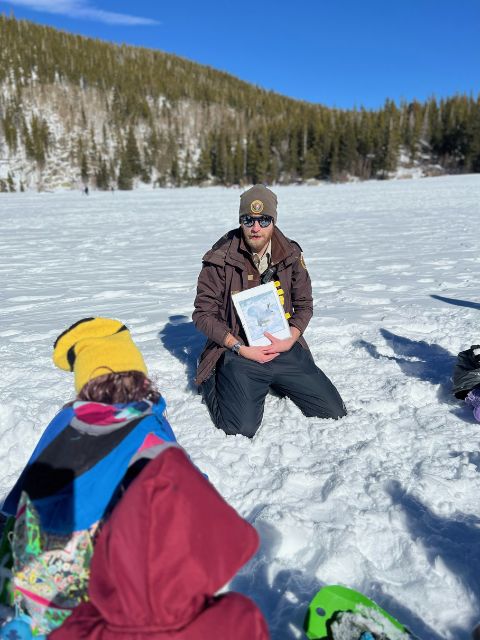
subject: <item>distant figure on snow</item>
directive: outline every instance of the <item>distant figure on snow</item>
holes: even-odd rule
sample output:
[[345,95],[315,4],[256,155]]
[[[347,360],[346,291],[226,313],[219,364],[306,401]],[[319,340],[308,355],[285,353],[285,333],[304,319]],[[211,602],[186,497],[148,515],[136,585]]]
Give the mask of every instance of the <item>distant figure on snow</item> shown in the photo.
[[[203,257],[203,264],[198,280],[193,320],[196,327],[207,336],[208,340],[200,359],[196,379],[215,425],[227,434],[242,434],[249,437],[254,436],[262,421],[265,398],[270,388],[282,395],[289,397],[307,417],[340,418],[346,415],[345,406],[335,386],[315,364],[304,338],[303,334],[313,314],[311,283],[300,246],[283,235],[277,226],[277,196],[270,190],[259,183],[241,195],[239,217],[240,227],[227,232]],[[271,344],[267,346],[247,346],[245,334],[234,309],[231,294],[254,287],[274,279],[290,326],[291,337],[283,340],[265,332]]]
[[84,193],[87,197],[89,194],[89,190],[88,186],[85,186],[84,191]]

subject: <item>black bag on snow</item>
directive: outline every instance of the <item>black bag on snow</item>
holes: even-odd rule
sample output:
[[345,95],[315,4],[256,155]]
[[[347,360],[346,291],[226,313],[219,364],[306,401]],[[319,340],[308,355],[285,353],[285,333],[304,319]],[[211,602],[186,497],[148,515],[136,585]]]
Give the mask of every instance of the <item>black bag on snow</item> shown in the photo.
[[[453,386],[452,391],[455,396],[460,399],[464,399],[469,392],[474,388],[480,385],[480,345],[473,345],[468,349],[458,354],[453,373]],[[478,354],[474,354],[474,350],[478,350]]]

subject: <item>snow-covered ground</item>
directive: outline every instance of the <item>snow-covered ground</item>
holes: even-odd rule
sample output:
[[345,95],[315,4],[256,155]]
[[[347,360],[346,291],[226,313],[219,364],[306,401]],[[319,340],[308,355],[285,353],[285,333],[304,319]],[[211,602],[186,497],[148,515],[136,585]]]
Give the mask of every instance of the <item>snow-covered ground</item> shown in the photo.
[[480,217],[480,175],[311,187],[279,187],[279,227],[302,246],[314,286],[315,315],[305,335],[318,365],[333,379],[345,400],[350,415],[338,422],[306,418],[288,401],[268,396],[263,426],[253,441],[216,431],[192,386],[195,362],[204,340],[194,331],[191,316],[201,256],[226,229],[236,226],[239,190],[218,188],[99,193],[4,194],[0,195],[0,348],[2,368],[0,383],[0,499],[10,489],[47,422],[72,395],[72,378],[51,363],[52,342],[59,333],[78,319],[95,315],[113,316],[127,323],[168,403],[170,420],[181,444],[229,502],[256,526],[262,538],[261,550],[230,586],[253,597],[268,618],[274,640],[298,639],[307,602],[324,583],[340,583],[362,590],[412,629],[423,640],[466,640],[480,610],[480,426],[474,422],[470,411],[450,395],[450,377],[456,353],[480,340],[480,298],[478,224]]

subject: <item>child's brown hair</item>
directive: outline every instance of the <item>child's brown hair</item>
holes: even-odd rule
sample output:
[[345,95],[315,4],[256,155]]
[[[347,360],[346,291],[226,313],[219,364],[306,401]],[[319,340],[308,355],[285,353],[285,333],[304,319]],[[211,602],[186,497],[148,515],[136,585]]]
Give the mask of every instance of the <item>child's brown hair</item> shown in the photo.
[[128,371],[126,372],[112,373],[99,376],[92,379],[85,384],[78,394],[77,399],[86,401],[99,402],[109,404],[126,403],[144,400],[149,400],[156,403],[160,400],[161,396],[155,385],[149,378],[139,371]]

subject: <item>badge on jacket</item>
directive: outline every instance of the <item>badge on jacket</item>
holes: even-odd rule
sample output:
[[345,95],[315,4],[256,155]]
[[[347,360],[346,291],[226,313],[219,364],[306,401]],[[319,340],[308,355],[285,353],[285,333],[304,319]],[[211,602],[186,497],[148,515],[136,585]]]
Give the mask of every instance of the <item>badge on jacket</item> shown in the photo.
[[300,256],[300,260],[301,264],[306,271],[307,269],[304,258],[303,251]]

